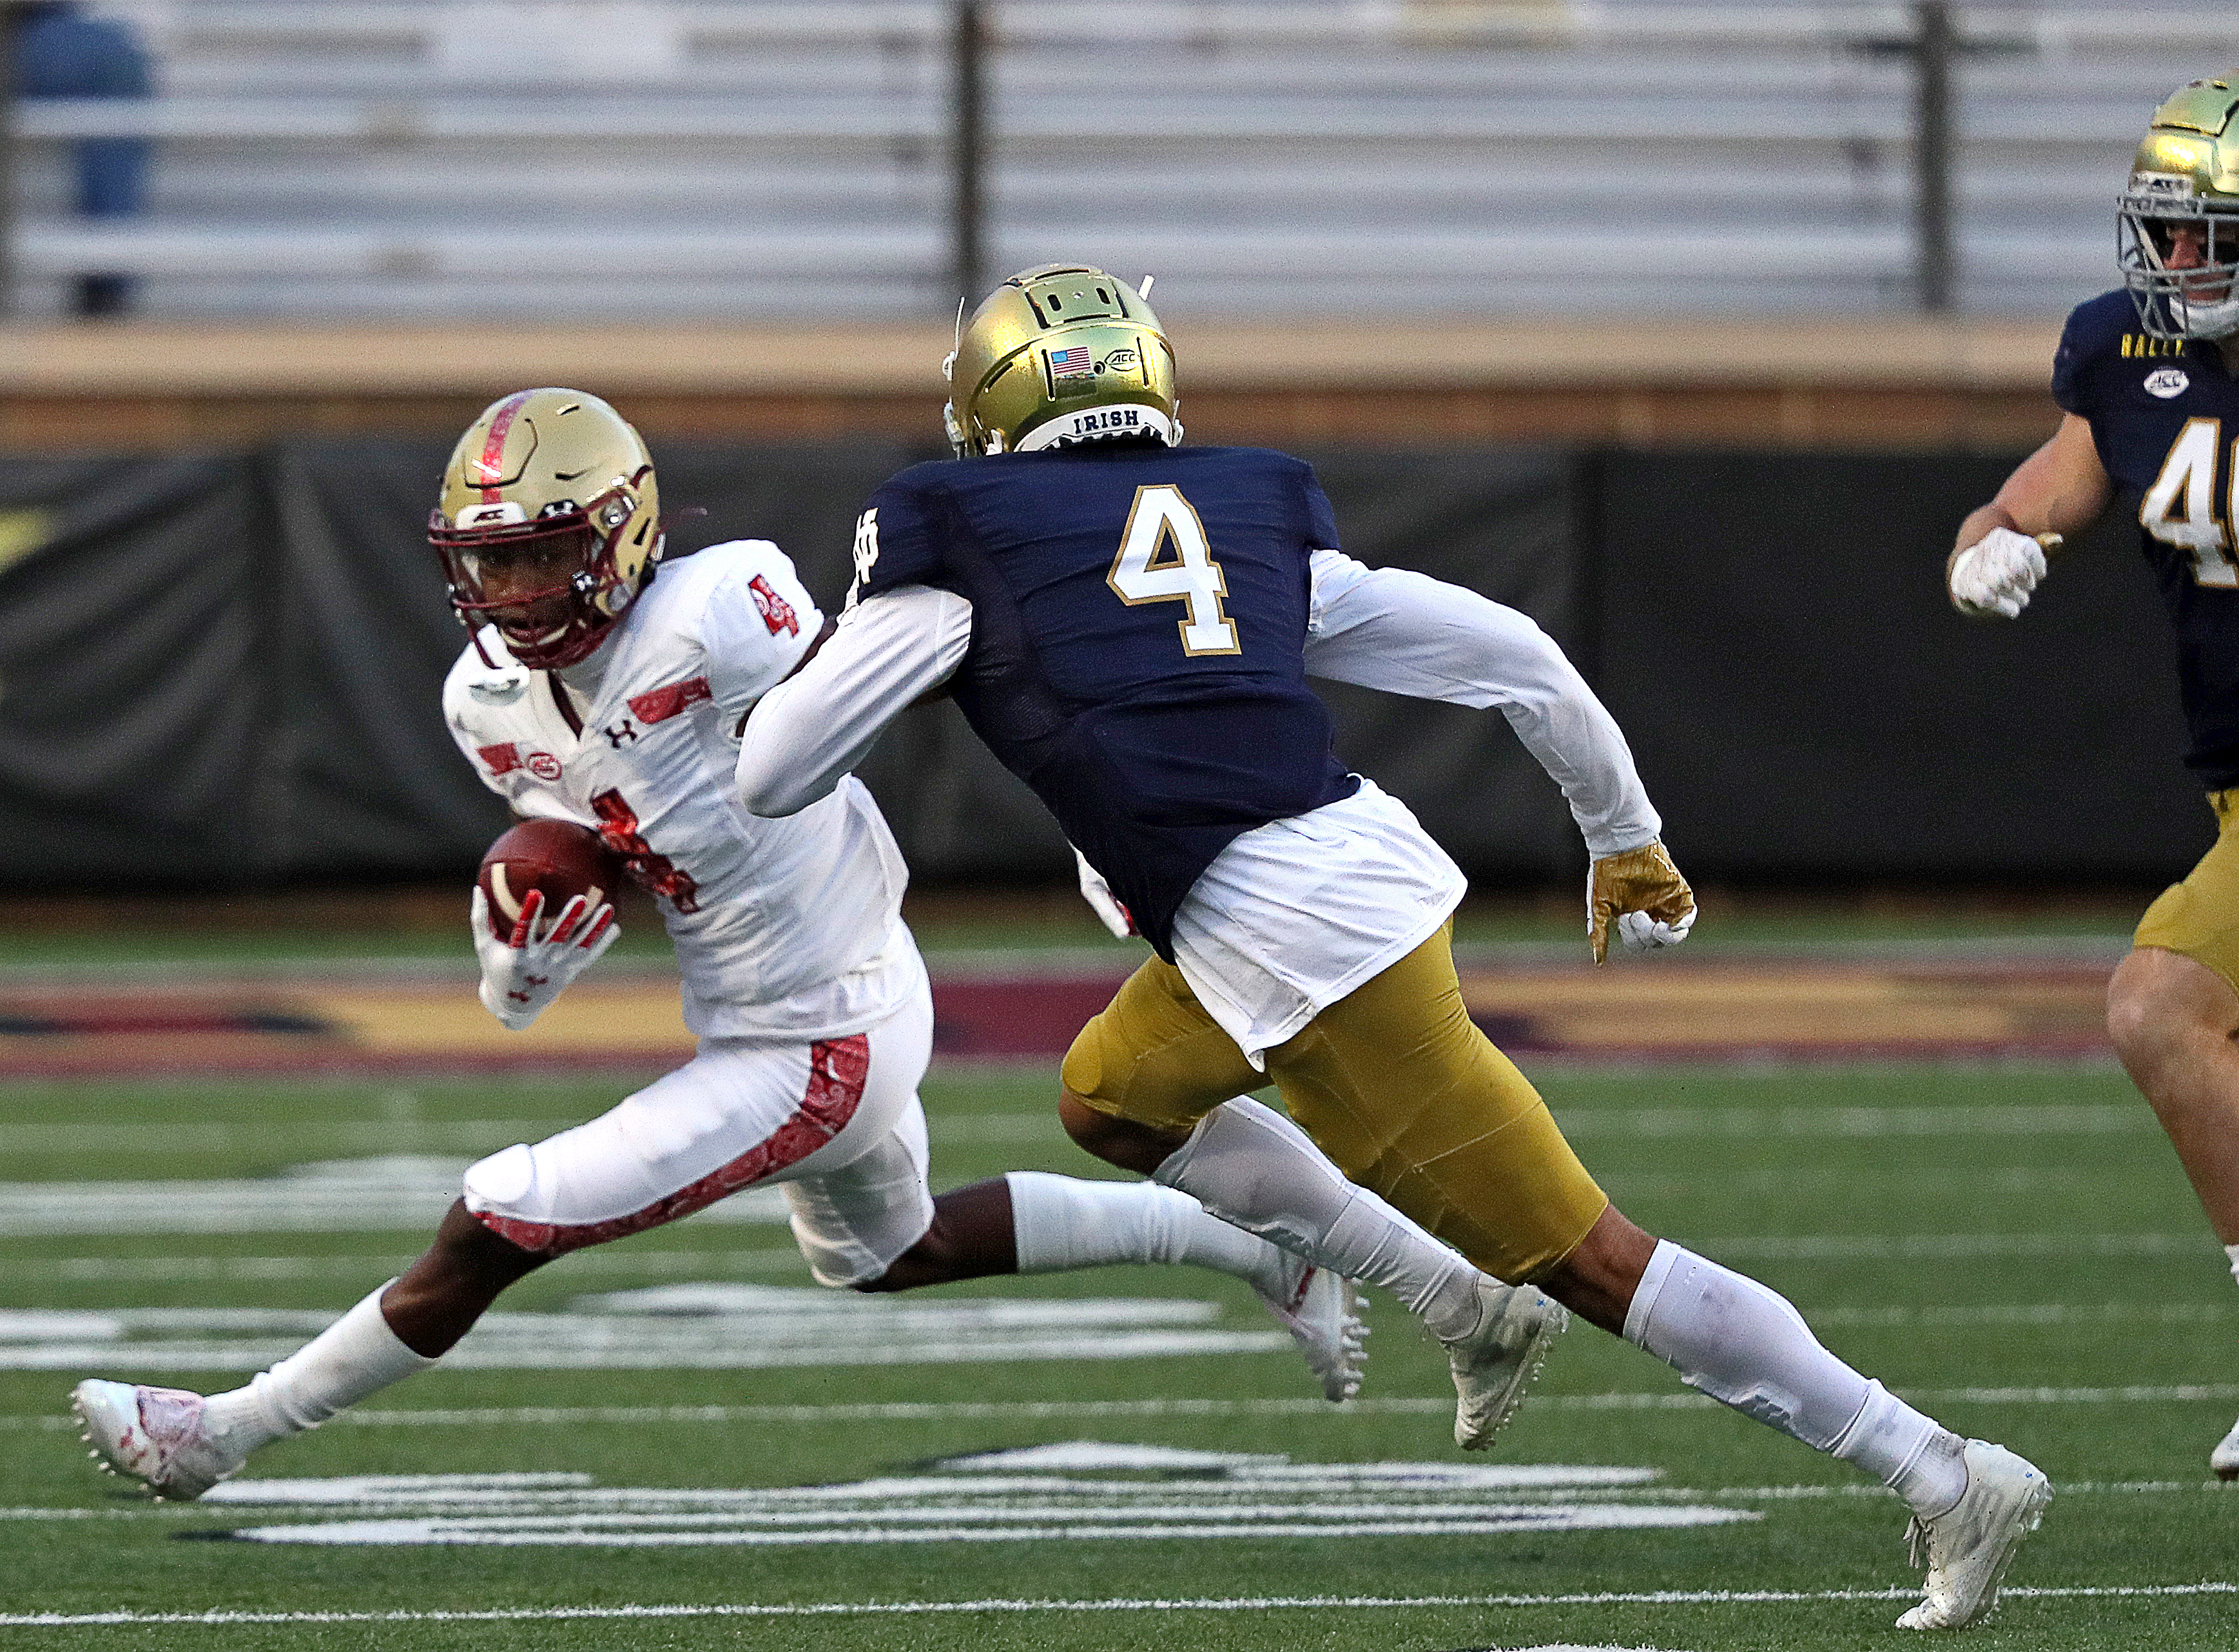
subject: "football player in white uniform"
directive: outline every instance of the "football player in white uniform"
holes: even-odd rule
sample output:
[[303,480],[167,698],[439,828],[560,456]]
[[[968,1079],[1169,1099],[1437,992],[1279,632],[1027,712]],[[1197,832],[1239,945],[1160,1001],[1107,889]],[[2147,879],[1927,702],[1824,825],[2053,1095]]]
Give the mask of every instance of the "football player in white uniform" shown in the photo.
[[[671,1222],[751,1185],[781,1185],[796,1239],[819,1282],[879,1292],[991,1275],[1153,1261],[1190,1263],[1244,1278],[1291,1332],[1332,1401],[1358,1388],[1362,1332],[1351,1286],[1339,1275],[1206,1213],[1194,1198],[1158,1185],[1015,1173],[933,1198],[927,1182],[927,1127],[915,1089],[929,1056],[933,1013],[925,969],[899,913],[905,868],[875,803],[852,776],[787,820],[760,820],[740,806],[732,789],[739,731],[753,703],[813,654],[825,620],[784,555],[767,541],[730,542],[663,565],[654,470],[637,432],[595,396],[546,388],[502,398],[467,430],[448,463],[430,532],[473,639],[445,683],[444,711],[462,751],[517,812],[594,827],[656,898],[680,959],[686,1021],[701,1042],[695,1059],[584,1125],[476,1162],[428,1252],[309,1343],[240,1389],[213,1396],[92,1379],[72,1395],[96,1459],[170,1499],[195,1498],[267,1443],[310,1427],[442,1356],[508,1284],[562,1254]],[[479,888],[471,909],[485,1005],[510,1028],[525,1027],[614,941],[612,906],[543,912],[533,893],[501,938]],[[1414,1309],[1466,1262],[1387,1207],[1374,1218],[1393,1263],[1379,1273]],[[1448,1336],[1465,1421],[1485,1408],[1470,1386],[1482,1352],[1470,1336]]]

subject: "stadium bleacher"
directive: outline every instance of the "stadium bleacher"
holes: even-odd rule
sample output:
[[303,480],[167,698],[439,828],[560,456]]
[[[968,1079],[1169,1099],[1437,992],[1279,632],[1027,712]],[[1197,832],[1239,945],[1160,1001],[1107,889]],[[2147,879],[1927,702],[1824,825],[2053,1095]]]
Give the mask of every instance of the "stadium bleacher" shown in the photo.
[[[1216,0],[1113,7],[1020,0],[993,6],[991,263],[1005,269],[1063,254],[1159,274],[1161,307],[1193,316],[1900,313],[1912,305],[1910,9],[1889,5],[1478,3],[1472,0]],[[44,101],[23,109],[23,312],[53,313],[68,277],[88,268],[142,271],[152,316],[549,318],[935,316],[949,303],[947,4],[930,0],[810,5],[728,0],[436,4],[422,0],[144,0],[130,6],[161,62],[157,98]],[[2054,313],[2107,279],[2112,196],[2148,110],[2176,83],[2239,59],[2239,19],[2206,3],[2139,10],[2067,3],[1959,7],[1958,307],[1979,314]],[[125,131],[160,139],[150,214],[128,225],[81,223],[67,213],[60,154],[68,138]]]

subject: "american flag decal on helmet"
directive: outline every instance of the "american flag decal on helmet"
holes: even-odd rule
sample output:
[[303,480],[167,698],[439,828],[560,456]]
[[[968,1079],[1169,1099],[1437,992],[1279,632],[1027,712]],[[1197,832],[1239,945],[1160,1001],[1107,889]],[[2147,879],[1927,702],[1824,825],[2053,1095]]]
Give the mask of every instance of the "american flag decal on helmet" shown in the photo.
[[1094,369],[1093,352],[1086,346],[1076,346],[1049,352],[1048,360],[1053,378],[1063,378],[1093,375]]

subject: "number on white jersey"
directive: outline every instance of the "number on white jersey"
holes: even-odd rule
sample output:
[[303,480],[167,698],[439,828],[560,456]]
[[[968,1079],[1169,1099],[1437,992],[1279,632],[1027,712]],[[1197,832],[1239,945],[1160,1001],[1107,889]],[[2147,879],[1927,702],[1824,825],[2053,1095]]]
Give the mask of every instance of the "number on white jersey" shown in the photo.
[[2235,452],[2232,470],[2233,499],[2226,502],[2226,516],[2217,516],[2216,484],[2222,449],[2219,419],[2209,417],[2189,418],[2169,450],[2160,472],[2143,499],[2139,521],[2151,536],[2192,554],[2197,583],[2208,586],[2239,589],[2239,569],[2231,559],[2228,519],[2239,507],[2239,451]]
[[1213,558],[1202,522],[1179,490],[1171,483],[1139,486],[1107,583],[1128,605],[1178,600],[1186,603],[1186,616],[1177,626],[1186,656],[1240,654],[1237,628],[1224,615],[1220,600],[1226,593],[1223,570]]

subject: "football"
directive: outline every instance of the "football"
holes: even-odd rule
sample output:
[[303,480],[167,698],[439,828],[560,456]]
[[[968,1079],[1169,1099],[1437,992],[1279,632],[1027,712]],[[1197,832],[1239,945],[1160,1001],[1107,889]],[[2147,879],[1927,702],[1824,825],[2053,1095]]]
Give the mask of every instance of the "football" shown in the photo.
[[509,936],[528,895],[534,889],[542,893],[542,916],[548,919],[577,894],[585,897],[587,911],[594,910],[618,888],[624,875],[621,860],[605,846],[596,830],[572,823],[540,817],[517,823],[494,842],[482,861],[476,881],[487,896],[492,930],[501,937]]

